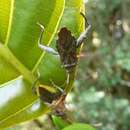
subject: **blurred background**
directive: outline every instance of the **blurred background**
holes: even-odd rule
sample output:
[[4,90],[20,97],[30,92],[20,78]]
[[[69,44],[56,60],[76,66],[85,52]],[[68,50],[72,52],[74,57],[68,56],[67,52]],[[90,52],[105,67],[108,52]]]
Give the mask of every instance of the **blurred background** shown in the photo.
[[[77,77],[74,86],[73,92],[68,96],[67,100],[68,104],[68,108],[74,113],[71,114],[75,117],[76,121],[87,123],[91,125],[96,127],[97,130],[130,130],[130,0],[85,0],[86,8],[86,14],[87,18],[92,25],[92,31],[90,37],[88,38],[81,54],[79,63],[77,71]],[[51,127],[51,122],[47,116],[38,118],[40,119],[26,123],[16,127],[12,129],[14,130],[54,130],[53,124]],[[6,130],[12,130],[11,128]],[[49,126],[48,121],[50,121]]]
[[78,112],[74,114],[78,120],[83,122],[87,122],[96,126],[97,126],[97,130],[130,130],[130,70],[130,0],[86,0],[86,13],[88,18],[92,24],[93,28],[92,29],[92,33],[90,37],[86,43],[83,49],[78,68],[77,80],[76,80],[74,89],[73,98],[73,103]]

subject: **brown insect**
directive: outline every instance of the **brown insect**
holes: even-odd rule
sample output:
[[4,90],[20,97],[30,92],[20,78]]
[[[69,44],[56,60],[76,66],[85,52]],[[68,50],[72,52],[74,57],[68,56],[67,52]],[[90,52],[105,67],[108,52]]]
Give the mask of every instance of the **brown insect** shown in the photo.
[[88,34],[91,28],[91,27],[90,23],[89,25],[86,18],[84,14],[82,12],[81,14],[84,18],[86,22],[88,25],[88,26],[82,34],[81,32],[81,35],[76,39],[73,35],[72,37],[71,31],[70,31],[65,27],[61,28],[58,34],[58,40],[56,41],[56,45],[57,51],[56,51],[52,48],[48,46],[46,46],[42,44],[41,43],[42,37],[44,30],[44,29],[43,25],[42,25],[38,23],[39,27],[40,25],[41,31],[38,41],[38,47],[44,51],[49,52],[47,53],[51,53],[55,55],[59,55],[60,56],[60,60],[62,65],[67,71],[71,71],[71,69],[77,65],[77,48],[79,48],[83,42],[88,36]]
[[[66,85],[66,87],[68,83],[69,85],[69,79],[71,72],[76,67],[78,59],[77,56],[77,49],[81,46],[83,42],[88,36],[88,34],[91,28],[91,27],[90,23],[89,25],[86,18],[84,14],[82,13],[80,14],[84,17],[85,21],[87,24],[88,25],[84,32],[76,39],[66,27],[61,28],[58,34],[58,40],[56,42],[56,47],[57,51],[50,47],[45,45],[41,44],[42,37],[44,30],[44,26],[38,23],[41,29],[41,32],[38,41],[38,47],[44,51],[51,53],[55,55],[59,55],[60,56],[60,60],[62,65],[66,71],[68,75],[67,78]],[[53,94],[48,91],[44,88],[38,88],[41,89],[40,94],[40,98],[44,101],[52,105],[51,106],[53,109],[54,107],[55,112],[60,114],[61,116],[65,105],[64,104],[66,96],[66,94],[63,89],[63,91],[58,91],[57,93]]]
[[44,101],[45,104],[51,109],[53,114],[63,117],[65,117],[66,114],[65,113],[66,109],[65,104],[66,93],[62,92],[64,91],[58,88],[56,88],[58,89],[54,92],[55,91],[51,92],[47,89],[49,86],[41,85],[38,86],[38,88],[35,88],[36,82],[39,80],[38,77],[33,85],[32,90],[33,88],[33,92],[35,92],[39,97],[42,101]]

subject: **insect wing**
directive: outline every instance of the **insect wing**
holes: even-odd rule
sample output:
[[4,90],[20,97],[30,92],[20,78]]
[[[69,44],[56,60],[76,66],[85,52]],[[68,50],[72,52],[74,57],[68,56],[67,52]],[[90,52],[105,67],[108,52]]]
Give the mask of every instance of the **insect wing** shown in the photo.
[[69,70],[70,69],[74,66],[76,66],[77,62],[77,58],[76,47],[76,41],[75,37],[71,35],[71,33],[68,29],[64,27],[65,28],[61,28],[60,32],[58,34],[58,38],[56,46],[58,53],[59,53],[61,62],[64,67]]

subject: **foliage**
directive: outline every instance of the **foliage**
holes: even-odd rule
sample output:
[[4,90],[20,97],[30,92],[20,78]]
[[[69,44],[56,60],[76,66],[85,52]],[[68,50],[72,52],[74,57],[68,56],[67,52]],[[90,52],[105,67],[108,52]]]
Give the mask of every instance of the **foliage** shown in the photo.
[[[54,47],[55,45],[55,39],[54,37],[57,31],[58,26],[61,20],[60,26],[67,26],[76,37],[83,29],[83,18],[81,17],[79,12],[84,8],[82,1],[80,0],[75,1],[71,0],[66,0],[66,7],[64,1],[65,0],[36,0],[38,1],[31,0],[25,1],[27,0],[18,1],[20,0],[1,0],[0,3],[0,74],[1,72],[0,79],[0,128],[4,128],[24,121],[33,119],[49,111],[49,110],[45,105],[43,101],[39,100],[39,98],[36,94],[32,92],[32,86],[34,82],[37,78],[37,70],[40,74],[40,83],[45,87],[51,86],[50,89],[54,89],[51,87],[53,86],[51,81],[55,81],[55,84],[59,85],[63,84],[66,80],[66,74],[60,63],[59,57],[47,54],[39,49],[37,45],[37,41],[39,34],[40,30],[36,23],[39,22],[44,25],[45,29],[44,36],[42,40],[44,44],[47,44]],[[68,15],[71,17],[71,21],[64,21]]]
[[[89,22],[92,23],[92,31],[91,35],[84,46],[84,50],[80,57],[77,75],[77,80],[75,81],[74,90],[70,96],[72,100],[68,99],[68,103],[72,103],[70,104],[73,114],[78,121],[90,124],[98,130],[129,130],[130,128],[130,72],[130,48],[129,44],[130,40],[130,14],[128,13],[130,9],[130,0],[86,0],[86,12]],[[66,11],[61,22],[60,26],[66,26],[72,30],[75,36],[78,36],[81,31],[82,30],[78,30],[80,27],[76,25],[80,25],[78,19],[80,18],[78,14],[76,20],[74,19],[75,16],[68,18],[68,14],[70,17],[70,14],[75,15],[75,12],[79,12],[76,10],[71,10],[73,6],[78,6],[79,10],[79,1],[75,1],[75,4],[69,4],[70,0],[66,0],[68,1],[67,5],[71,6],[70,8],[66,7]],[[48,62],[44,62],[45,68],[41,70],[45,72],[42,76],[41,82],[48,84],[48,72],[46,71],[46,67],[49,63],[51,68],[55,68],[55,60],[53,63],[53,57],[45,53],[46,56],[44,60]],[[16,129],[19,130],[26,128],[33,129],[40,129],[38,121],[33,121],[28,123],[21,126],[16,126]],[[42,116],[39,120],[41,121],[43,126],[40,128],[53,130],[54,129],[53,125],[50,126],[51,122],[49,118],[45,119],[44,120]],[[6,21],[8,24],[7,20],[3,21],[0,18],[0,27],[3,32],[0,36],[1,42],[4,42],[5,35],[5,31],[7,26],[1,27],[1,23]],[[62,84],[64,80],[64,74],[63,77],[59,78],[59,75],[55,78],[55,73],[57,70],[50,72],[54,73],[53,77],[57,84]],[[66,126],[59,118],[55,118],[54,121],[55,125],[59,128],[62,128]],[[3,81],[8,80],[2,76],[1,77]],[[51,63],[47,60],[49,56]],[[75,24],[72,22],[77,21]],[[54,47],[54,44],[50,45]],[[10,68],[10,72],[12,72]],[[9,12],[9,10],[6,11]]]
[[[39,29],[35,22],[40,21],[38,22],[44,21],[44,26],[47,28],[45,33],[46,39],[42,40],[48,44],[53,37],[56,30],[64,8],[64,1],[53,0],[49,2],[48,1],[44,2],[40,0],[35,2],[35,3],[30,0],[28,1],[24,0],[20,1],[15,0],[9,1],[2,0],[0,3],[1,11],[0,15],[1,19],[0,38],[1,43],[0,44],[0,73],[1,71],[0,80],[0,119],[0,128],[9,127],[7,126],[13,125],[20,122],[35,118],[43,113],[47,112],[47,108],[45,106],[32,91],[32,84],[36,77],[35,75],[36,69],[40,67],[39,63],[43,62],[43,53],[37,49],[37,38],[39,34]],[[9,13],[9,18],[4,12],[7,10],[11,10],[5,13]],[[45,9],[46,6],[49,6],[48,10]],[[57,15],[53,15],[53,13],[57,13]],[[56,19],[52,22],[51,19]],[[6,25],[8,28],[4,28]],[[40,68],[39,70],[40,74],[41,72]],[[51,35],[47,34],[51,33]],[[39,8],[39,10],[36,9]]]

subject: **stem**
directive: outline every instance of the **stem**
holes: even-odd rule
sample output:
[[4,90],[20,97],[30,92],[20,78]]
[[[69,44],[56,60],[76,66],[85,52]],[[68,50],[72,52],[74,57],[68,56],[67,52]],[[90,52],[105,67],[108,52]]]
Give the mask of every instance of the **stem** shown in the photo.
[[75,79],[76,67],[75,67],[70,71],[68,72],[69,76],[69,80],[68,85],[67,83],[64,90],[67,95],[71,90],[73,86],[74,80]]

